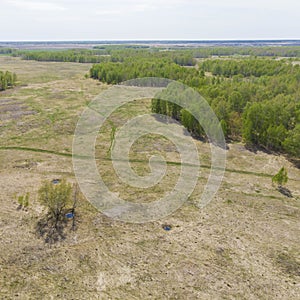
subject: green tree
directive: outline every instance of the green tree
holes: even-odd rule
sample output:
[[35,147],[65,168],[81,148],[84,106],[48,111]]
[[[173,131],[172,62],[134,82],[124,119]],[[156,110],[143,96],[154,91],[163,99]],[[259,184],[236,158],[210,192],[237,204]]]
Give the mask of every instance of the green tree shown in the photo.
[[17,79],[16,74],[6,71],[5,73],[1,71],[0,72],[0,91],[2,90],[6,90],[6,89],[14,86]]
[[60,183],[54,184],[51,182],[44,182],[38,192],[39,196],[39,200],[48,208],[50,216],[54,220],[55,228],[57,225],[63,215],[65,209],[68,204],[71,204],[72,188],[71,184],[67,183],[67,182],[64,178]]
[[242,96],[240,92],[238,92],[234,91],[229,97],[229,102],[232,110],[233,110],[240,113],[242,112],[245,105],[245,101],[244,101]]
[[300,155],[300,124],[297,124],[295,128],[289,132],[288,137],[284,140],[283,145],[284,149],[290,154],[296,157],[299,157]]
[[282,167],[277,174],[275,174],[272,178],[272,183],[276,183],[277,184],[279,188],[283,185],[287,183],[288,179],[287,170],[283,167]]

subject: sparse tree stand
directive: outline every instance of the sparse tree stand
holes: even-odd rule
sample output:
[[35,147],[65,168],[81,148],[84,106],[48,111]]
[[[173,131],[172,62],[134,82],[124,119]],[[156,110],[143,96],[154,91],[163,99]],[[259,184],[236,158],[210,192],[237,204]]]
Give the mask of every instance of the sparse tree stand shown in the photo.
[[49,211],[50,217],[54,222],[54,227],[57,228],[59,221],[63,218],[66,206],[71,203],[72,186],[69,182],[68,184],[64,178],[60,183],[54,185],[53,183],[49,182],[45,182],[39,190],[39,198],[42,204],[43,204],[47,207]]

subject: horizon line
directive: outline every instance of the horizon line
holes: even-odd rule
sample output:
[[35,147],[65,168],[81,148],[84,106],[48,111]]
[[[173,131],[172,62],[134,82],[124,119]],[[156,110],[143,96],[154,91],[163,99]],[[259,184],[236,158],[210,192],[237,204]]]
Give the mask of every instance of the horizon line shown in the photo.
[[229,38],[229,39],[182,39],[141,39],[136,38],[138,39],[60,39],[56,40],[54,39],[38,40],[31,39],[33,40],[0,40],[0,43],[17,42],[127,42],[161,42],[168,41],[168,42],[172,41],[181,42],[179,41],[186,42],[198,42],[221,41],[226,41],[230,42],[239,41],[241,42],[254,41],[300,41],[300,38],[256,38],[238,39],[240,38],[233,39]]

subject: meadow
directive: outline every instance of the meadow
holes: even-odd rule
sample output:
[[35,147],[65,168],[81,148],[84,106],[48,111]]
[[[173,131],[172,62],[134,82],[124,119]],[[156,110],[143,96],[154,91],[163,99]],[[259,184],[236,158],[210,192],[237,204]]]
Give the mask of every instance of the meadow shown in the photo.
[[[300,169],[282,153],[268,153],[263,149],[249,150],[242,141],[229,140],[225,175],[218,193],[205,208],[199,209],[197,204],[209,175],[210,157],[210,145],[206,142],[195,139],[201,163],[201,170],[196,187],[186,203],[174,213],[164,219],[143,224],[123,223],[107,217],[97,210],[83,197],[78,204],[77,231],[71,231],[71,222],[66,222],[61,239],[55,243],[47,243],[39,231],[38,222],[46,216],[46,209],[38,200],[37,192],[43,181],[64,178],[72,183],[76,181],[72,164],[72,144],[75,127],[82,112],[97,95],[108,88],[108,84],[86,76],[92,67],[91,63],[58,62],[23,60],[19,57],[0,55],[0,68],[17,74],[17,85],[0,93],[0,298],[5,299],[218,299],[298,299],[300,294],[300,258],[299,239],[300,217]],[[153,154],[161,153],[169,163],[167,167],[167,176],[158,185],[147,190],[129,187],[119,180],[108,157],[112,141],[112,132],[134,116],[151,112],[152,107],[151,98],[132,102],[115,111],[100,130],[96,146],[96,155],[99,172],[110,189],[128,201],[139,202],[153,201],[163,194],[175,184],[180,168],[178,153],[172,143],[154,135],[143,137],[133,145],[130,154],[133,170],[142,175],[149,173],[148,159]],[[293,193],[293,198],[289,198],[280,193],[272,184],[271,178],[283,165],[288,171],[289,180],[286,186]],[[29,192],[29,206],[25,209],[18,209],[17,197]],[[166,231],[163,227],[167,224],[172,230]]]

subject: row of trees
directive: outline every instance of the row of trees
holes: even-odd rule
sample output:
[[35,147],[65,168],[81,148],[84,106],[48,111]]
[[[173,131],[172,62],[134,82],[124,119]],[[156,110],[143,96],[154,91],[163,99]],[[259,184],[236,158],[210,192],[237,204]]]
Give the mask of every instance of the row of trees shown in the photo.
[[17,78],[15,73],[10,73],[12,72],[6,71],[7,72],[0,71],[0,91],[6,90],[6,89],[14,86],[16,82]]

